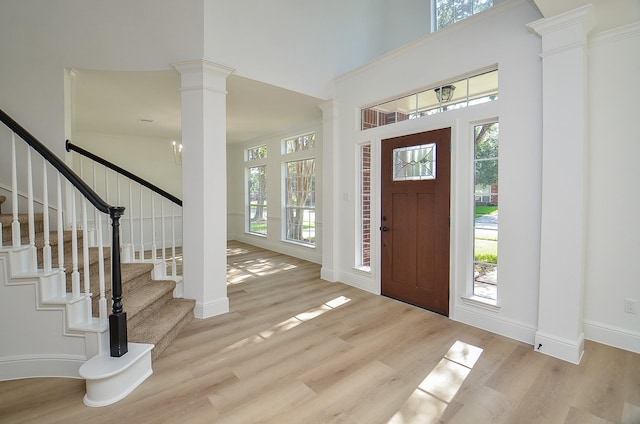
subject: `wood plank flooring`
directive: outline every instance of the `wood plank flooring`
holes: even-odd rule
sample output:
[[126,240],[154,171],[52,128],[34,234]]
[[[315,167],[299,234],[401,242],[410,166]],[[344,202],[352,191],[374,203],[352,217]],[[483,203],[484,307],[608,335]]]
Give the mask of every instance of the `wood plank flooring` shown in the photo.
[[8,423],[304,423],[397,423],[640,423],[640,355],[587,341],[583,362],[577,366],[534,352],[531,346],[450,320],[444,317],[385,297],[373,295],[345,285],[320,281],[318,265],[232,241],[228,248],[228,271],[230,314],[191,322],[154,363],[154,374],[127,398],[109,407],[90,408],[83,405],[84,380],[48,378],[0,382],[0,423]]

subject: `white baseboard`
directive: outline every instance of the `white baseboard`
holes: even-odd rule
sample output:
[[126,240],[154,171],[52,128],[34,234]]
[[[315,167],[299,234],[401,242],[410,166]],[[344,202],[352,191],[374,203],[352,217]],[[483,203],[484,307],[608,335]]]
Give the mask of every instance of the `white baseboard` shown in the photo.
[[335,282],[338,281],[336,274],[334,271],[325,267],[321,267],[321,273],[320,275],[321,279],[331,282]]
[[229,312],[229,300],[227,296],[223,298],[204,304],[200,303],[196,303],[194,310],[194,314],[195,318],[203,319],[223,314]]
[[549,355],[562,360],[576,364],[579,364],[584,353],[584,333],[581,333],[576,340],[563,339],[553,335],[541,332],[536,332],[534,347],[535,351]]
[[370,276],[358,275],[354,273],[341,273],[336,276],[337,280],[335,280],[351,286],[368,292],[373,294],[380,295],[380,290],[379,286]]
[[585,338],[589,340],[637,353],[640,353],[640,333],[603,324],[586,320],[584,322],[584,328]]
[[273,241],[265,237],[251,235],[244,233],[234,238],[234,240],[252,245],[269,250],[315,263],[320,264],[322,261],[320,249],[319,247],[312,247],[299,244],[281,241]]
[[31,356],[0,358],[0,381],[29,378],[50,377],[75,378],[81,378],[79,372],[80,367],[86,362],[86,358],[77,356],[67,355],[57,357]]
[[476,310],[471,307],[467,306],[456,305],[450,316],[451,319],[494,333],[533,345],[536,332],[535,328],[524,323],[504,318],[495,312],[484,310]]

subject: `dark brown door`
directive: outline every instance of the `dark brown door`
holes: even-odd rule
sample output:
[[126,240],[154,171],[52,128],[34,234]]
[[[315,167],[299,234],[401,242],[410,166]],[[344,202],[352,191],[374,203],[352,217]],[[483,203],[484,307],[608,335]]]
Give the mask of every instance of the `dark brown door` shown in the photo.
[[382,294],[446,315],[449,311],[449,249],[450,241],[449,222],[450,200],[450,127],[439,130],[382,140],[382,185],[381,248]]

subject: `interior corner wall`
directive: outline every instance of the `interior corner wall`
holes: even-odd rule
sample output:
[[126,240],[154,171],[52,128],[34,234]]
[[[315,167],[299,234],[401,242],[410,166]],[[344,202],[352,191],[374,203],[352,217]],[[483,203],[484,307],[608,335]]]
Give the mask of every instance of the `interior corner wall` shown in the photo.
[[[372,142],[372,208],[379,207],[380,185],[379,157],[382,139],[452,126],[451,273],[450,318],[529,343],[533,342],[537,323],[540,249],[540,224],[542,133],[540,39],[525,28],[527,24],[540,18],[540,12],[529,1],[509,1],[424,38],[336,79],[336,97],[339,102],[339,139],[335,148],[339,150],[338,180],[343,181],[342,192],[329,194],[338,202],[341,254],[337,270],[339,281],[380,294],[379,234],[373,234],[371,274],[365,275],[355,268],[357,247],[358,149],[359,143]],[[472,283],[473,207],[473,147],[472,128],[475,122],[498,118],[500,125],[500,174],[499,311],[494,311],[464,302],[461,297],[469,296]],[[446,112],[363,131],[358,130],[360,108],[452,80],[458,76],[494,65],[499,67],[499,100],[481,105]],[[373,212],[371,228],[379,228],[381,218]]]
[[640,73],[640,23],[623,27],[592,36],[589,57],[589,128],[587,214],[587,246],[586,251],[584,329],[586,338],[640,353],[640,309],[634,314],[624,312],[625,299],[635,300],[640,308],[640,279],[638,275],[638,241],[640,237],[640,199],[638,187],[640,172],[637,161],[640,156],[640,141],[637,128],[638,114],[637,100],[640,96],[640,87],[636,82]]
[[[227,230],[228,238],[316,263],[322,263],[322,201],[324,194],[322,183],[322,150],[323,140],[321,123],[301,123],[299,127],[242,143],[237,143],[227,146],[227,197],[228,201]],[[284,175],[284,162],[296,158],[282,154],[282,140],[315,131],[316,135],[315,142],[315,151],[311,155],[315,158],[316,186],[316,237],[315,248],[283,240],[285,222],[283,200],[284,194],[282,186]],[[268,219],[268,236],[251,234],[246,231],[246,180],[247,166],[267,165]],[[267,159],[249,163],[245,161],[245,150],[251,148],[267,144]]]

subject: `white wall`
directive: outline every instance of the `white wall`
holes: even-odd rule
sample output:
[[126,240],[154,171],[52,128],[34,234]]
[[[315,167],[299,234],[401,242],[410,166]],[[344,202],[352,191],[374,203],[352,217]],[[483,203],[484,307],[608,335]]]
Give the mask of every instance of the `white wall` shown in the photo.
[[215,62],[233,67],[238,75],[265,82],[319,98],[327,98],[331,91],[331,82],[334,77],[429,32],[429,16],[430,0],[406,0],[390,2],[382,0],[363,0],[357,1],[327,0],[320,2],[306,2],[302,5],[289,0],[268,1],[242,0],[227,1],[205,0],[205,57]]
[[[373,142],[374,198],[372,229],[379,227],[379,182],[380,144],[382,139],[444,127],[452,126],[451,318],[532,343],[537,322],[538,300],[541,160],[541,88],[540,39],[526,29],[526,24],[541,17],[536,8],[526,1],[512,1],[426,37],[405,48],[381,58],[370,65],[353,71],[337,79],[336,86],[340,110],[340,126],[339,139],[334,141],[340,151],[339,180],[346,182],[339,193],[330,193],[339,204],[339,231],[333,234],[342,251],[338,267],[340,280],[376,293],[380,292],[378,247],[380,234],[374,233],[372,273],[368,276],[352,268],[356,265],[357,161],[357,144],[363,142]],[[472,250],[473,183],[472,172],[473,145],[471,129],[474,122],[498,117],[500,124],[500,178],[499,309],[492,311],[463,302],[462,297],[471,294],[472,271],[471,266]],[[359,132],[359,109],[375,102],[418,90],[494,64],[498,64],[500,99],[491,103],[453,111]]]
[[[322,155],[323,135],[320,123],[309,123],[296,128],[247,142],[228,146],[227,158],[228,168],[228,220],[227,235],[228,239],[233,239],[317,263],[322,263],[322,200],[323,196],[322,175]],[[316,159],[316,240],[315,248],[282,240],[284,235],[283,184],[284,162],[296,159],[293,154],[289,155],[282,155],[282,140],[304,134],[315,131],[315,150],[309,153]],[[267,173],[268,219],[268,236],[263,236],[246,233],[246,205],[247,167],[266,165]],[[268,151],[266,160],[245,162],[245,153],[246,149],[258,146],[267,144]],[[308,152],[300,152],[306,156]]]
[[640,310],[634,315],[624,312],[624,299],[635,299],[640,309],[640,279],[638,271],[638,241],[640,237],[640,197],[637,187],[640,176],[637,160],[640,156],[640,140],[637,127],[638,115],[637,101],[640,96],[640,88],[636,82],[640,71],[640,23],[593,36],[591,40],[589,78],[589,130],[590,134],[588,158],[588,216],[585,301],[585,334],[587,338],[640,352]]

